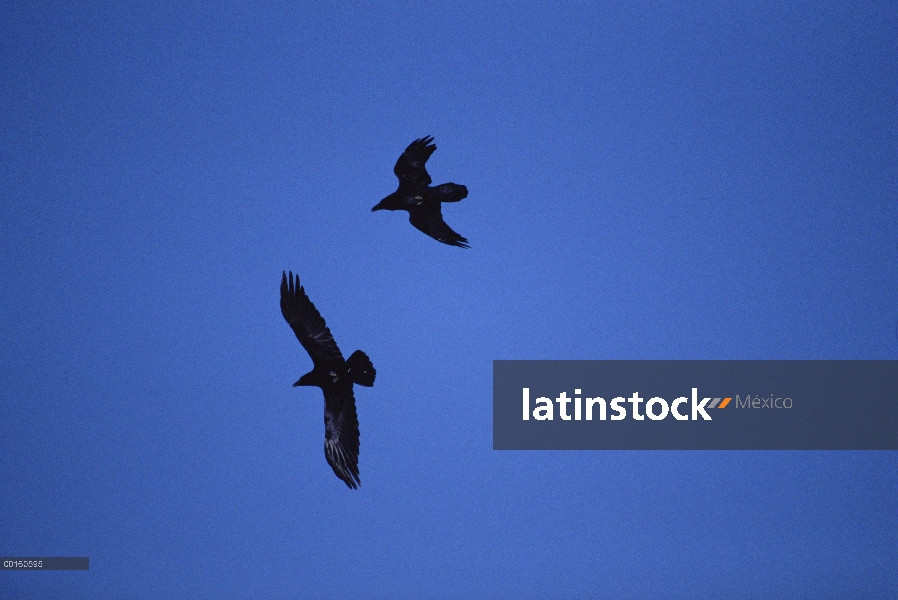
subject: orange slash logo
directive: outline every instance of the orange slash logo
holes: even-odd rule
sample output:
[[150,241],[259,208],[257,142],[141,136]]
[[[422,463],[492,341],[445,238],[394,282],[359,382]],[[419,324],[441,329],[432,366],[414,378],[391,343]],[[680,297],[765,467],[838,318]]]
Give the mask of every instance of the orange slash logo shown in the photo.
[[721,398],[714,398],[711,404],[708,408],[717,408],[721,409],[725,408],[732,399],[731,397],[727,397],[722,399],[721,403]]

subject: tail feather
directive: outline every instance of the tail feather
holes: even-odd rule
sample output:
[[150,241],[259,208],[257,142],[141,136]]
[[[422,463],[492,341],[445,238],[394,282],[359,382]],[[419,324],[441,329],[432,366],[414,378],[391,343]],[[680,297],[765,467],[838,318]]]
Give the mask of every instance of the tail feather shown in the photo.
[[432,199],[442,202],[457,202],[467,197],[468,193],[467,187],[463,185],[452,183],[445,183],[440,185],[430,188],[430,194]]
[[360,350],[356,350],[347,360],[348,372],[351,381],[357,384],[368,387],[373,386],[375,379],[376,371],[371,361],[367,355]]

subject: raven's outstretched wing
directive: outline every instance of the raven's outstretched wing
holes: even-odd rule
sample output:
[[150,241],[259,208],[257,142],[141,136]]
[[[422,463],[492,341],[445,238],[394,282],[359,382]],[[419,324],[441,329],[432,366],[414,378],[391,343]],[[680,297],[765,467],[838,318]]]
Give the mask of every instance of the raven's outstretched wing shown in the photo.
[[305,293],[300,283],[298,275],[294,277],[291,270],[289,277],[286,272],[282,275],[280,304],[283,316],[290,325],[298,339],[316,365],[335,361],[339,362],[343,360],[342,355],[328,327],[318,311]]
[[468,240],[451,229],[445,222],[442,217],[439,204],[425,204],[409,210],[410,216],[409,220],[412,225],[429,236],[439,241],[449,245],[465,248],[469,248]]
[[400,185],[407,182],[416,185],[429,185],[433,181],[425,169],[425,163],[437,148],[431,143],[434,138],[428,135],[412,142],[398,159],[394,167],[394,172],[400,181]]
[[356,489],[360,484],[358,461],[360,442],[359,426],[352,387],[333,389],[325,389],[325,442],[324,447],[326,459],[336,475],[352,489]]

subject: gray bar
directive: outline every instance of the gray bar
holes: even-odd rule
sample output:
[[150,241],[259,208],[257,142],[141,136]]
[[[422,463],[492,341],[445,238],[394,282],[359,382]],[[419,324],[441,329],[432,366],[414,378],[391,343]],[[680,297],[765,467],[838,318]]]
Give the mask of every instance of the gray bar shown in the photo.
[[0,570],[89,570],[89,557],[0,557]]
[[[493,362],[493,448],[515,450],[571,449],[598,450],[898,450],[898,360],[847,361],[498,361]],[[601,419],[602,405],[596,398],[604,400],[606,419]]]

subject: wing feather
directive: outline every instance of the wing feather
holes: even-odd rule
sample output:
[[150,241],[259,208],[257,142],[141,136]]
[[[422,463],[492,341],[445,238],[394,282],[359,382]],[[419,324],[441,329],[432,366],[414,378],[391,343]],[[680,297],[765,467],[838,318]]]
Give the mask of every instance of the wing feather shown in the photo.
[[297,338],[316,365],[335,361],[339,362],[344,359],[331,333],[324,320],[304,291],[300,283],[298,275],[294,277],[291,270],[289,277],[286,272],[282,275],[280,304],[283,316],[293,330]]
[[408,183],[429,186],[432,181],[424,165],[436,149],[435,145],[431,143],[434,138],[429,135],[412,142],[398,159],[394,167],[394,172],[401,184]]
[[353,392],[351,387],[337,390],[325,390],[325,442],[324,447],[326,459],[336,475],[352,489],[356,489],[360,484],[358,461],[360,442],[358,421]]
[[469,248],[468,240],[460,235],[449,227],[443,219],[439,203],[435,204],[424,204],[409,211],[410,215],[409,220],[412,225],[429,236],[439,241],[449,245],[465,248]]

